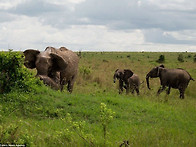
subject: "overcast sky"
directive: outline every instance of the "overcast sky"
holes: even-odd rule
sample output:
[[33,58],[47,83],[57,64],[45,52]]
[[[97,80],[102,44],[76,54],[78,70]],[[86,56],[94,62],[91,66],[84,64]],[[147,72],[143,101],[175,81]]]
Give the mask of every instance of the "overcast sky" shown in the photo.
[[43,50],[48,46],[52,46],[57,48],[63,46],[75,51],[159,51],[189,51],[196,52],[196,0],[0,0],[0,49],[5,50],[9,48],[22,51],[29,48]]

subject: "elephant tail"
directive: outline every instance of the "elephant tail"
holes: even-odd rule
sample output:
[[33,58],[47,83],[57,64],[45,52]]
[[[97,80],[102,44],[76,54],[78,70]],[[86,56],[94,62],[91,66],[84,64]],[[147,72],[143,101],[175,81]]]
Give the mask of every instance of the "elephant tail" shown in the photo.
[[141,85],[145,82],[143,81],[139,84]]
[[191,76],[190,79],[190,80],[195,81]]

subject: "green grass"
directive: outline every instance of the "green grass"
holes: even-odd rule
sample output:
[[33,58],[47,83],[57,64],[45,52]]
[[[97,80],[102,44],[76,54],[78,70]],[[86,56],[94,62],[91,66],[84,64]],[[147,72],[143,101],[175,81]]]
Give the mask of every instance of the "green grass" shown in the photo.
[[[152,67],[159,65],[156,61],[161,54],[165,55],[165,66],[168,68],[185,68],[196,80],[196,65],[193,61],[193,57],[196,53],[183,53],[185,62],[180,63],[177,59],[179,53],[136,53],[115,52],[109,53],[107,52],[99,53],[82,53],[82,57],[80,60],[79,68],[84,69],[84,67],[91,71],[85,75],[80,70],[72,95],[65,91],[61,92],[52,90],[45,86],[36,88],[35,92],[27,93],[14,91],[10,93],[0,95],[0,143],[25,143],[29,146],[91,146],[91,142],[96,146],[104,146],[104,142],[103,129],[100,120],[100,104],[105,103],[109,109],[115,112],[115,116],[111,123],[108,124],[108,130],[106,146],[119,146],[124,140],[128,140],[131,146],[196,146],[196,82],[191,81],[186,91],[184,100],[179,99],[179,91],[171,88],[171,93],[168,97],[165,92],[161,93],[157,98],[156,93],[160,85],[158,79],[151,79],[150,83],[152,90],[148,90],[145,82],[141,86],[140,90],[141,92],[140,96],[130,94],[126,96],[125,92],[121,95],[118,94],[118,84],[114,84],[112,79],[114,72],[117,68],[128,68],[132,70],[140,76],[141,81],[145,80],[145,75],[149,72]],[[68,112],[72,118],[71,124],[67,119]],[[74,125],[81,123],[79,129],[74,128]],[[4,138],[7,142],[2,142]],[[80,121],[85,121],[84,124]]]

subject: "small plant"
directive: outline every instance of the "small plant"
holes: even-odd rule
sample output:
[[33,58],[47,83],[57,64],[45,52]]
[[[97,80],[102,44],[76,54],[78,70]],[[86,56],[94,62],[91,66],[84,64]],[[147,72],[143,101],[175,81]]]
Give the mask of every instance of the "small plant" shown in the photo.
[[78,55],[81,59],[82,57],[82,53],[81,49],[78,53]]
[[196,64],[196,55],[194,55],[193,60]]
[[191,58],[192,56],[190,53],[187,57],[187,58]]
[[77,122],[78,121],[73,121],[71,116],[68,112],[67,115],[65,119],[62,120],[64,121],[66,125],[66,129],[64,129],[64,131],[60,133],[57,134],[61,135],[58,137],[61,138],[64,136],[64,139],[69,140],[71,141],[73,137],[74,132],[75,133],[84,141],[89,145],[94,146],[94,143],[93,143],[95,140],[93,135],[91,134],[86,134],[85,131],[86,123],[85,121],[81,121]]
[[183,54],[179,54],[178,57],[178,61],[183,62],[184,62],[184,59]]
[[106,105],[107,104],[101,103],[100,118],[101,123],[103,128],[104,138],[104,145],[106,145],[107,137],[106,139],[107,132],[107,128],[109,124],[113,119],[115,114],[115,112],[114,112],[110,109],[107,108]]
[[165,61],[165,56],[164,55],[160,55],[158,60],[155,61],[159,63],[164,63]]
[[88,79],[90,76],[91,72],[92,72],[90,67],[88,67],[83,66],[81,67],[80,67],[79,71],[81,75],[82,73],[82,75],[84,79]]
[[33,145],[32,144],[32,136],[30,136],[27,132],[27,130],[23,131],[19,128],[21,128],[21,125],[25,125],[21,123],[23,122],[19,122],[18,124],[11,124],[7,126],[1,126],[0,124],[0,143],[7,144],[19,144],[29,146]]
[[131,58],[131,56],[129,55],[127,55],[127,58]]

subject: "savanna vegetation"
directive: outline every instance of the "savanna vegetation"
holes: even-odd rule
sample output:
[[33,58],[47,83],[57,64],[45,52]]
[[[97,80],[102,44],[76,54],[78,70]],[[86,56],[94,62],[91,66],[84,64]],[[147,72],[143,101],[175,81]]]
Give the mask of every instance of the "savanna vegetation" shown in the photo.
[[[178,90],[172,89],[169,97],[164,92],[159,96],[155,95],[160,86],[159,79],[150,79],[151,91],[146,88],[145,75],[154,67],[160,64],[164,64],[166,68],[183,68],[187,70],[195,80],[196,78],[196,66],[195,59],[196,53],[165,53],[143,52],[80,52],[80,59],[78,76],[74,88],[73,93],[69,94],[66,89],[62,92],[53,90],[43,84],[37,79],[33,77],[37,72],[25,68],[23,64],[23,58],[21,52],[0,52],[0,144],[24,144],[27,146],[118,146],[128,144],[131,146],[196,146],[196,82],[190,81],[189,85],[185,93],[185,99],[180,99]],[[130,94],[126,96],[125,92],[121,95],[118,94],[118,83],[114,84],[113,77],[114,71],[118,68],[123,68],[130,69],[140,77],[141,81],[144,81],[140,88],[140,96]]]

